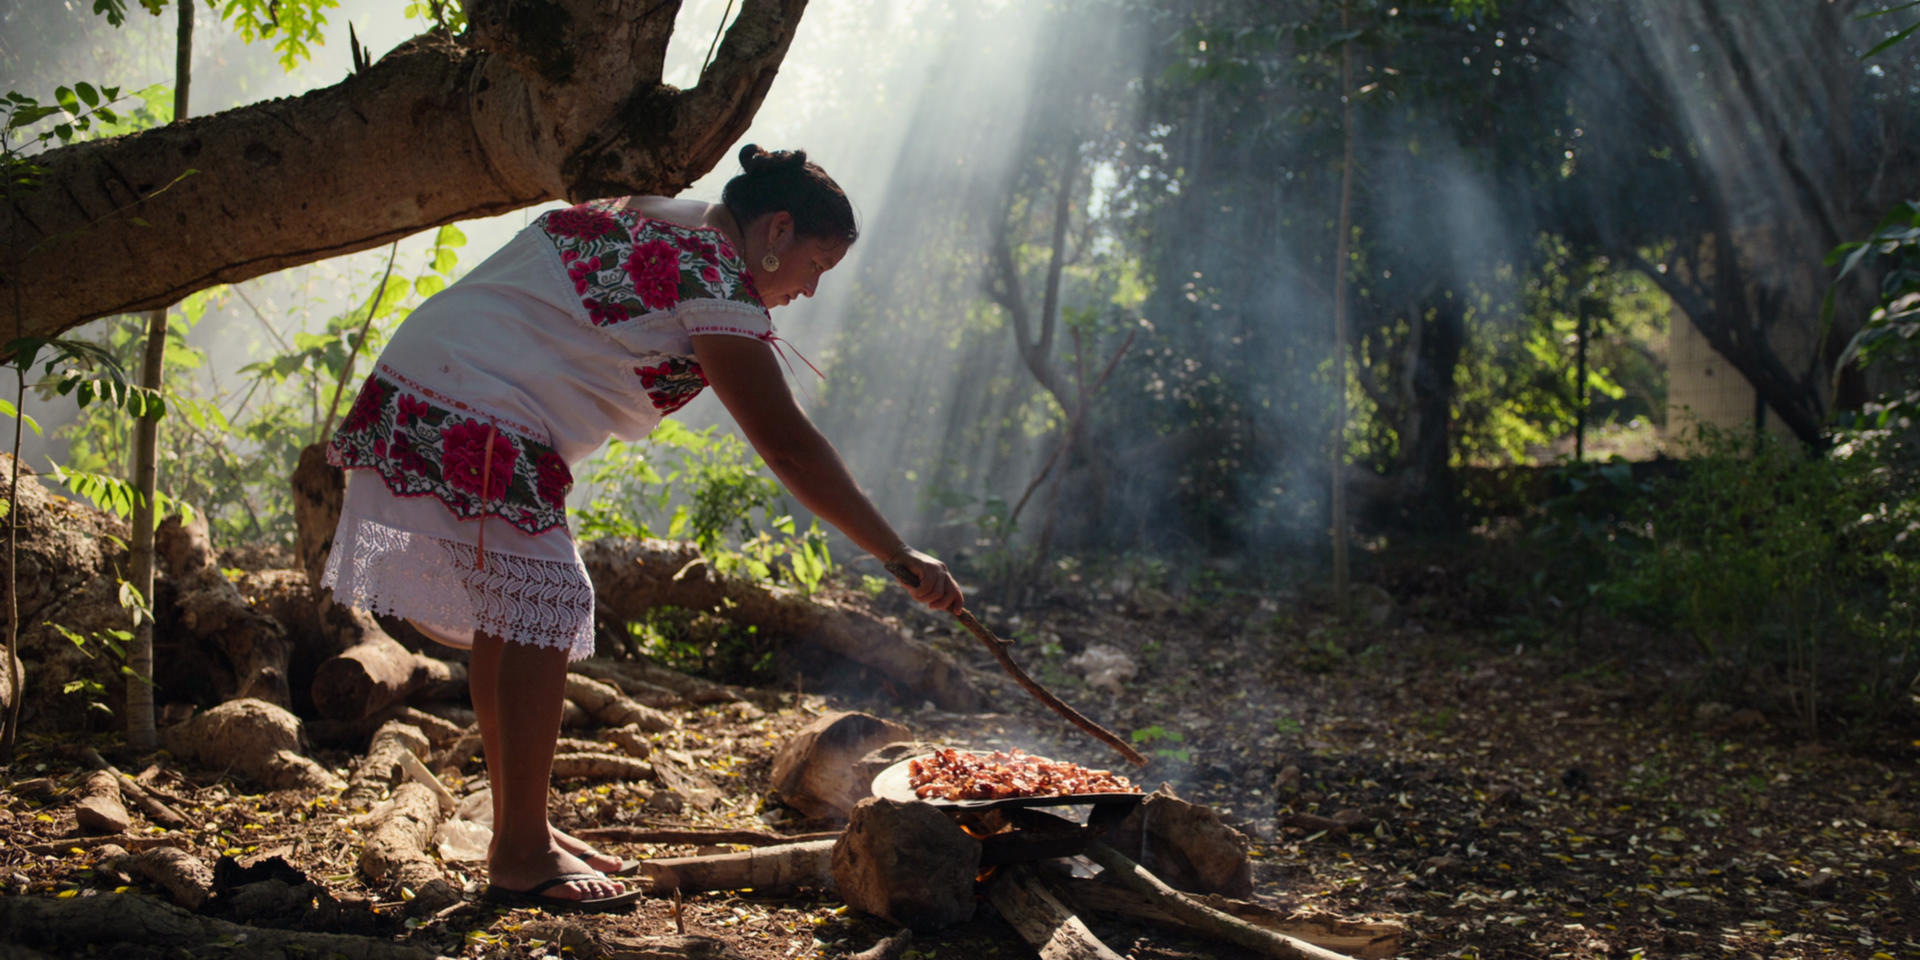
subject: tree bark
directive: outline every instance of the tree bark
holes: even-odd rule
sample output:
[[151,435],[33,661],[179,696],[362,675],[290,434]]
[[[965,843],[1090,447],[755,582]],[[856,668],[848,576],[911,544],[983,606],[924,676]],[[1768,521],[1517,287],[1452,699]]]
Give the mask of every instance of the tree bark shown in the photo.
[[[451,41],[423,34],[331,87],[115,138],[79,143],[36,156],[46,172],[37,189],[0,209],[0,235],[17,235],[29,252],[12,276],[0,277],[0,297],[18,290],[28,336],[51,336],[95,317],[159,307],[200,289],[375,246],[427,228],[561,198],[576,200],[630,193],[677,193],[711,168],[750,124],[793,37],[806,0],[746,0],[696,87],[685,91],[661,83],[661,70],[679,4],[640,0],[473,0],[468,33]],[[101,262],[141,265],[139,270],[98,270]]]

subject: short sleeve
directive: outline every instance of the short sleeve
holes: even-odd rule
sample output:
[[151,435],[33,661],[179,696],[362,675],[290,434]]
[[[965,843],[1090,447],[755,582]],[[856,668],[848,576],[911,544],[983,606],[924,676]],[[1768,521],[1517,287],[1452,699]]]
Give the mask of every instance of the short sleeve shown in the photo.
[[769,313],[763,306],[741,300],[698,297],[682,299],[675,307],[675,316],[689,335],[732,335],[767,340],[773,338],[773,327]]

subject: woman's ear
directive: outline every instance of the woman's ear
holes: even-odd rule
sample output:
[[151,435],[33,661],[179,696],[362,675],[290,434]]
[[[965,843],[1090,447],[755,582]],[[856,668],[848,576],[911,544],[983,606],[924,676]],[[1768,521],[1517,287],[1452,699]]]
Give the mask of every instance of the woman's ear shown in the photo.
[[782,210],[769,214],[766,235],[769,250],[784,251],[795,237],[794,220],[790,212]]

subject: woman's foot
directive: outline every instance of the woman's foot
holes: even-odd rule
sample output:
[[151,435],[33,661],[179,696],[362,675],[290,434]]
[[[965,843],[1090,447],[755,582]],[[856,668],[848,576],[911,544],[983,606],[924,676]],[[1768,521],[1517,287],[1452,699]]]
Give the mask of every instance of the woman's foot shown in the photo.
[[581,859],[591,869],[599,873],[611,875],[630,872],[632,861],[599,851],[590,844],[563,831],[556,826],[550,826],[550,832],[556,844],[563,850]]
[[541,897],[553,900],[593,900],[618,896],[627,892],[627,887],[619,881],[605,878],[581,858],[560,848],[557,844],[551,844],[546,850],[523,857],[509,858],[496,854],[489,864],[489,884],[510,891],[528,891],[562,874],[585,874],[587,878],[567,881],[550,887],[541,892]]

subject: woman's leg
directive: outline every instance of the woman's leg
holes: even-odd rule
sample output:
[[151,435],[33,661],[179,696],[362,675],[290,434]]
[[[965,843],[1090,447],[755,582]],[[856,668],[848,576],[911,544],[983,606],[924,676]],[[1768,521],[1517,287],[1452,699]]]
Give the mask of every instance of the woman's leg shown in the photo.
[[[547,801],[550,773],[563,708],[567,655],[564,649],[509,642],[485,633],[476,633],[469,676],[486,755],[494,812],[494,839],[489,858],[490,882],[508,889],[524,890],[561,873],[590,872],[590,866],[558,845],[547,819]],[[569,882],[546,893],[556,898],[593,898],[617,895],[625,888],[613,880]]]
[[[498,657],[475,657],[469,665],[470,691],[483,743],[483,755],[489,758],[497,757],[500,751],[497,690]],[[581,858],[591,869],[602,872],[618,869],[623,863],[621,858],[598,851],[589,844],[554,827],[550,830],[561,848]],[[497,767],[490,759],[486,766],[494,821],[498,823],[501,792]],[[489,856],[495,847],[490,845]]]

